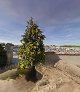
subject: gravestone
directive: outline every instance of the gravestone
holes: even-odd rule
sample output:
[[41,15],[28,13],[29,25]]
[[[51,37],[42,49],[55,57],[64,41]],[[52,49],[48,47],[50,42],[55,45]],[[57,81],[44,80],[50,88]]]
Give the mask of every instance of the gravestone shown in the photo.
[[7,53],[7,63],[9,66],[12,62],[13,56],[13,47],[14,45],[10,43],[7,43],[5,47],[5,49]]

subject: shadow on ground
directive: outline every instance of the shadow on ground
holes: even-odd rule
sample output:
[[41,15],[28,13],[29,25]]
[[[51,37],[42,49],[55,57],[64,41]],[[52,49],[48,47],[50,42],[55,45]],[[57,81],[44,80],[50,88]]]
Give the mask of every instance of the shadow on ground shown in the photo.
[[45,59],[46,63],[46,65],[55,65],[55,63],[56,63],[60,60],[61,60],[58,55],[54,52],[47,52],[45,53],[46,57],[46,61]]
[[4,66],[5,67],[0,68],[0,74],[5,72],[9,70],[11,70],[17,68],[19,60],[18,58],[13,58],[11,62],[12,63]]

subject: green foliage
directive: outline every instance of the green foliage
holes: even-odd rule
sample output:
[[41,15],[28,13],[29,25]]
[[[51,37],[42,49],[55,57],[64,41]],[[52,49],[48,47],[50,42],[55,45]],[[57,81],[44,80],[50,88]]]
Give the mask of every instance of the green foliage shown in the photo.
[[19,52],[20,58],[21,58],[19,63],[18,64],[18,70],[23,71],[27,69],[32,67],[33,66],[37,65],[39,63],[43,63],[41,64],[45,63],[45,54],[44,53],[45,51],[43,42],[45,37],[42,33],[42,31],[38,28],[37,24],[35,24],[32,18],[31,18],[28,23],[27,29],[25,31],[24,35],[21,37],[23,37],[21,41],[22,42],[22,46],[20,47]]
[[0,67],[4,67],[7,63],[7,55],[5,50],[4,49],[4,44],[0,44]]

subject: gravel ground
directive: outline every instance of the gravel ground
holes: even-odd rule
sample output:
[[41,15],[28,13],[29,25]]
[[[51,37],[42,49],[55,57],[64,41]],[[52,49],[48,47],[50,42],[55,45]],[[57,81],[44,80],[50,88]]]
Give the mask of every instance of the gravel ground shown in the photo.
[[[41,66],[36,69],[40,72],[39,73],[43,75],[40,80],[39,80],[35,83],[30,81],[26,81],[25,78],[26,77],[19,77],[15,79],[9,79],[7,78],[6,80],[2,80],[1,78],[0,83],[0,92],[80,92],[80,84],[78,84],[78,83],[74,81],[74,79],[67,74],[64,73],[65,71],[64,72],[57,69],[58,68],[48,67]],[[10,70],[5,72],[4,71],[3,75],[6,76],[12,75],[13,74],[14,76],[16,71],[14,70]],[[58,65],[60,65],[61,68],[61,64],[64,64],[62,63]]]
[[[39,72],[43,75],[42,79],[36,82],[37,83],[30,82],[32,81],[27,82],[24,77],[20,78],[12,79],[9,77],[15,76],[16,72],[16,69],[9,70],[5,72],[0,74],[0,92],[80,92],[80,84],[76,83],[72,77],[68,76],[68,74],[65,75],[65,72],[64,74],[65,70],[64,72],[59,70],[55,68],[49,67],[48,68],[44,67],[40,67],[39,69],[38,67]],[[60,61],[64,61],[71,64],[80,65],[80,56],[62,56],[64,55],[60,56],[62,55],[58,56],[61,58],[59,59],[63,59]],[[77,77],[75,77],[76,79],[77,81]],[[59,63],[58,66],[59,64],[61,68],[61,66]],[[66,66],[65,69],[67,69]]]
[[63,59],[61,60],[71,64],[80,65],[80,56],[75,56],[63,55],[59,55],[60,59]]

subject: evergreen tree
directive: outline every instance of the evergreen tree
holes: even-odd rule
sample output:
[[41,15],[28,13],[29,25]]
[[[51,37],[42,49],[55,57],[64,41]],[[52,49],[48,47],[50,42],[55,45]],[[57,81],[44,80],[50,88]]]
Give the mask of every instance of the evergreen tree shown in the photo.
[[45,63],[45,54],[44,53],[45,51],[43,42],[45,37],[42,33],[43,33],[38,27],[38,25],[34,22],[32,18],[27,23],[29,24],[26,26],[27,28],[25,31],[24,35],[21,36],[23,37],[21,41],[22,43],[22,45],[19,50],[20,60],[19,64],[18,65],[18,71],[22,72],[23,73],[26,69],[26,72],[28,68],[29,70],[32,69],[32,70],[35,69],[35,65],[37,65],[39,63]]

